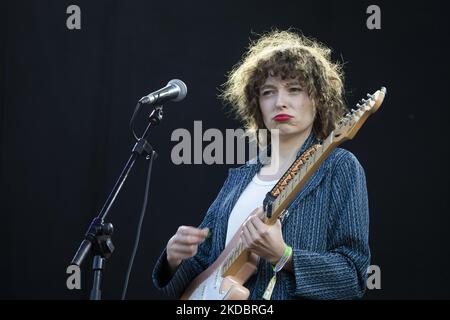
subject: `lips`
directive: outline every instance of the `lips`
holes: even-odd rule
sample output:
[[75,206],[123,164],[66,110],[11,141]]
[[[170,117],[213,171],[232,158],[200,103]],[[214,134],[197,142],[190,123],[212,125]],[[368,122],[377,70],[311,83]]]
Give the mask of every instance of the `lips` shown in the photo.
[[280,122],[287,121],[292,118],[294,117],[286,114],[279,114],[277,115],[273,118],[276,121]]

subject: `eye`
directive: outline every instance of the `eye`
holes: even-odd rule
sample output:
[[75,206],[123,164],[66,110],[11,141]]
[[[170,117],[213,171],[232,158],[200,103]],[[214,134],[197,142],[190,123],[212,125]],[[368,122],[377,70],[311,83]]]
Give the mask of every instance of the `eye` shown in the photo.
[[273,90],[263,90],[261,93],[262,96],[266,96],[272,94],[273,92]]
[[291,92],[301,92],[303,89],[301,87],[297,86],[293,87],[290,87],[289,90]]

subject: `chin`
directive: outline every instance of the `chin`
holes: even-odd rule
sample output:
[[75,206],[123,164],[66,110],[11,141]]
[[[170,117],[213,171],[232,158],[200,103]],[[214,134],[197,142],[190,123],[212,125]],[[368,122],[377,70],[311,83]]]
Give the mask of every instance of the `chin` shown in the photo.
[[280,138],[287,137],[300,136],[304,135],[307,130],[305,128],[304,130],[300,130],[297,128],[278,128],[279,130],[279,134]]
[[279,132],[279,138],[281,139],[296,136],[294,135],[298,135],[301,133],[293,131],[285,130],[280,129]]

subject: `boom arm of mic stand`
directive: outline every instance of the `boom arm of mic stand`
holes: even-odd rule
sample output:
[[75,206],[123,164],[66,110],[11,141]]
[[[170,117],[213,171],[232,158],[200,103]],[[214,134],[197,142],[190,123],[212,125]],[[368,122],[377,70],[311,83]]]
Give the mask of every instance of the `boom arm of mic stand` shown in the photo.
[[90,241],[85,239],[86,240],[83,240],[76,253],[74,257],[71,262],[71,266],[72,265],[82,266],[81,265],[86,256],[89,252],[91,247],[92,246]]

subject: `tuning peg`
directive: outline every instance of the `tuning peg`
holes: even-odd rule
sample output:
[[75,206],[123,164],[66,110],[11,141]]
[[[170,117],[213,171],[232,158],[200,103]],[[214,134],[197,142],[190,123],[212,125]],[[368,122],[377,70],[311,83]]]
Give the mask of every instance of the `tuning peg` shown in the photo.
[[368,93],[367,92],[367,96],[370,100],[374,100],[374,95],[372,95]]
[[363,104],[358,103],[355,105],[359,108],[363,107]]

